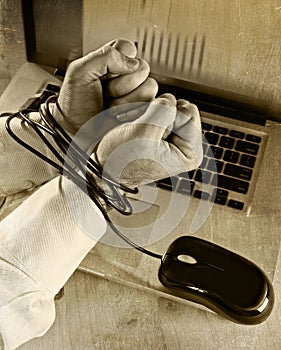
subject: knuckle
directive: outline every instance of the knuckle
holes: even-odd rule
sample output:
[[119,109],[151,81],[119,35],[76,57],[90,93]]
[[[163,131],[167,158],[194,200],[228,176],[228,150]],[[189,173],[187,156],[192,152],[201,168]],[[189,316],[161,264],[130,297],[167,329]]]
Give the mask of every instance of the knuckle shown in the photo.
[[147,75],[148,76],[150,72],[150,67],[148,63],[148,62],[143,59],[139,58],[138,61],[139,59],[139,66],[138,70],[140,73],[141,71],[143,75]]
[[165,93],[158,97],[155,101],[157,103],[163,104],[169,106],[176,106],[176,99],[173,95],[169,93]]
[[180,110],[183,109],[188,109],[190,105],[190,102],[184,99],[178,99],[177,102],[177,106]]
[[72,84],[76,84],[80,82],[78,81],[83,81],[85,74],[85,66],[83,58],[80,58],[70,63],[67,69],[66,74],[63,85],[67,82]]
[[158,90],[158,84],[155,79],[149,77],[146,80],[140,87],[138,90],[139,92],[139,98],[141,98],[143,100],[148,102],[153,100],[157,94]]
[[197,106],[195,104],[191,103],[189,105],[191,109],[194,113],[199,115],[199,111]]
[[80,59],[77,59],[73,61],[68,65],[67,72],[70,73],[77,71],[79,71],[83,65],[83,58],[78,58]]
[[115,59],[114,54],[117,52],[112,46],[108,45],[104,45],[104,46],[100,48],[97,52],[97,56],[99,56],[102,61],[102,65],[107,66],[109,62]]
[[151,95],[153,96],[151,97],[155,97],[158,91],[158,84],[156,80],[154,78],[148,77],[147,80],[148,87],[150,94]]
[[127,39],[116,39],[112,46],[121,53],[129,57],[133,58],[135,57],[137,53],[137,49],[134,43],[131,41]]
[[108,45],[104,45],[106,46],[102,46],[99,51],[99,54],[103,56],[110,56],[112,55],[112,51],[114,50],[112,46]]
[[170,101],[168,99],[164,98],[159,98],[155,99],[153,102],[152,100],[152,104],[157,105],[161,105],[170,107],[171,105]]

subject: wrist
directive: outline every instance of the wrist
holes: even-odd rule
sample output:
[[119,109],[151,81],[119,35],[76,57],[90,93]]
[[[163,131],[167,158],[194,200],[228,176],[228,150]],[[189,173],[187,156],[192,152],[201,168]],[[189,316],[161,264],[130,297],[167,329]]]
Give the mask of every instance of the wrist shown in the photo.
[[79,129],[76,127],[71,123],[69,123],[62,112],[58,107],[56,103],[50,103],[49,105],[50,111],[57,123],[68,133],[70,137],[73,137]]

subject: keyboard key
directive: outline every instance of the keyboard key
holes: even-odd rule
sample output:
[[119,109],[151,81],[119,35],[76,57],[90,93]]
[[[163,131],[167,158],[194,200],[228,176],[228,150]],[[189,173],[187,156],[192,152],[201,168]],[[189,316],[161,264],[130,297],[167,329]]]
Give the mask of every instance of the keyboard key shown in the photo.
[[220,188],[226,189],[240,193],[246,194],[248,192],[249,184],[249,183],[244,181],[232,178],[219,174],[213,178],[212,183],[215,186],[222,187]]
[[45,90],[44,90],[40,96],[41,101],[45,102],[49,97],[54,95],[54,92],[49,91]]
[[189,180],[193,178],[195,173],[195,170],[194,170],[187,172],[183,172],[177,175],[179,177],[184,178]]
[[178,179],[176,177],[173,177],[169,178],[165,178],[158,181],[157,182],[158,187],[161,188],[172,191],[176,186]]
[[246,135],[242,132],[234,130],[231,130],[229,133],[229,135],[235,138],[243,139],[245,136]]
[[217,195],[214,200],[214,201],[216,204],[225,205],[227,200],[227,197]]
[[237,162],[239,158],[239,153],[234,151],[228,150],[226,150],[223,158],[225,161],[233,163],[237,163]]
[[204,184],[208,184],[210,181],[212,173],[211,175],[211,173],[204,170],[197,170],[195,177],[195,180],[199,182],[203,182]]
[[42,98],[32,98],[30,99],[24,104],[25,108],[36,111],[38,111],[43,100],[40,99]]
[[255,164],[256,159],[257,158],[249,155],[244,154],[241,156],[240,163],[240,164],[248,167],[253,168]]
[[219,135],[211,132],[206,132],[205,134],[206,140],[207,138],[208,143],[213,145],[217,144],[217,143],[219,139]]
[[229,193],[228,191],[218,188],[217,187],[216,191],[213,192],[216,192],[217,195],[223,196],[227,197]]
[[179,174],[178,173],[178,177],[188,179],[190,179],[190,176],[188,172],[183,172]]
[[201,123],[202,129],[203,130],[208,131],[212,130],[212,125],[208,123],[203,122]]
[[161,188],[169,190],[172,190],[172,184],[170,180],[170,178],[165,178],[167,179],[162,179],[158,181],[157,180],[157,185],[160,189]]
[[192,179],[194,177],[195,171],[196,170],[193,170],[188,172],[189,178],[190,179]]
[[219,147],[212,146],[211,148],[210,146],[207,152],[207,156],[212,158],[219,159],[221,158],[223,153],[223,149]]
[[261,137],[255,135],[249,134],[247,135],[246,136],[246,140],[252,142],[256,143],[260,143],[261,141]]
[[198,190],[196,190],[193,195],[194,195],[194,197],[205,200],[208,200],[210,196],[210,194],[209,193]]
[[232,148],[233,148],[235,141],[235,139],[230,137],[222,136],[220,141],[219,146],[231,149]]
[[57,93],[60,91],[60,87],[56,85],[52,84],[48,84],[45,89],[49,91],[51,91]]
[[221,195],[215,192],[214,192],[211,199],[214,203],[222,205],[225,205],[227,201],[227,196]]
[[210,159],[207,166],[207,169],[216,173],[220,173],[222,171],[224,163],[223,162],[218,160]]
[[252,169],[239,166],[238,166],[231,164],[226,164],[224,171],[224,174],[228,175],[245,180],[250,180],[252,175]]
[[214,132],[220,134],[227,135],[228,131],[228,129],[223,127],[217,126],[215,126],[213,130]]
[[190,195],[192,192],[194,188],[195,184],[194,182],[186,180],[187,179],[181,179],[178,186],[177,191],[178,192],[184,194]]
[[259,145],[257,144],[252,143],[240,140],[238,140],[235,149],[238,151],[240,151],[244,153],[255,155],[257,155],[259,149]]
[[228,205],[230,207],[235,209],[242,210],[244,206],[244,203],[239,201],[233,200],[229,200]]

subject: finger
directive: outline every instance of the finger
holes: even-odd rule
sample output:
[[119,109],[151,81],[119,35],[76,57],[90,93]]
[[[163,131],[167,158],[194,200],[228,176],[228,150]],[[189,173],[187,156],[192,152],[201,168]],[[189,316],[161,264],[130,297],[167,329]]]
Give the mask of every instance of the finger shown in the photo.
[[139,118],[133,122],[123,124],[109,131],[101,141],[98,148],[97,154],[102,164],[107,157],[113,150],[130,141],[138,139],[143,139],[146,141],[152,141],[158,144],[162,141],[163,135],[167,132],[167,128],[171,128],[175,119],[177,110],[175,105],[177,100],[171,95],[166,95],[166,97],[157,98],[151,103],[149,105],[145,113]]
[[173,176],[182,172],[194,169],[194,161],[193,157],[190,158],[183,154],[175,145],[163,140],[159,142],[150,138],[138,138],[126,140],[115,144],[113,138],[107,135],[98,146],[96,156],[99,162],[104,166],[104,170],[115,179],[118,180],[121,174],[121,182],[126,185],[131,186],[138,186],[145,180],[151,180],[156,181],[169,176]]
[[[90,119],[87,123],[86,134],[80,131],[79,137],[81,134],[81,142],[89,144],[89,146],[85,149],[94,149],[98,142],[100,142],[105,135],[113,129],[125,123],[130,122],[138,118],[142,114],[144,113],[148,105],[149,104],[146,102],[126,104],[122,105],[113,107],[102,112]],[[119,140],[122,133],[122,129],[115,137]]]
[[177,109],[178,111],[177,116],[175,120],[174,126],[174,130],[177,131],[187,123],[189,122],[192,116],[191,115],[188,111],[189,105],[191,104],[187,101],[182,99],[178,100],[177,101]]
[[[171,94],[164,94],[152,101],[147,109],[146,113],[143,114],[136,122],[150,125],[154,125],[159,127],[163,130],[171,130],[176,117],[176,111],[177,113],[176,105],[176,101],[175,97]],[[162,136],[163,138],[163,133]]]
[[152,101],[155,97],[157,93],[158,89],[158,85],[156,81],[152,78],[149,77],[139,86],[134,90],[128,94],[111,100],[110,102],[110,106],[114,106],[136,102],[148,102]]
[[117,39],[117,40],[112,41],[110,45],[112,46],[122,54],[126,56],[131,58],[135,58],[137,54],[137,50],[136,46],[132,41],[125,39]]
[[201,120],[199,111],[196,105],[192,104],[185,100],[181,100],[177,102],[177,110],[178,110],[174,125],[174,130],[178,136],[179,136],[190,141],[194,136],[195,138],[198,133],[202,134],[201,125]]
[[107,87],[109,95],[113,97],[114,98],[126,95],[137,88],[138,87],[148,78],[150,70],[150,68],[148,64],[145,60],[140,59],[139,66],[137,70],[132,73],[124,75],[121,75],[109,81],[108,80]]
[[176,101],[173,95],[169,94],[158,98],[151,102],[144,113],[137,119],[132,123],[130,123],[128,127],[127,134],[130,139],[134,137],[137,138],[142,138],[161,141],[161,140],[169,135],[172,129],[173,125],[176,115]]
[[146,110],[150,103],[146,102],[134,102],[130,103],[117,105],[107,109],[106,111],[106,115],[110,116],[110,117],[115,119],[119,125],[122,123],[131,122],[135,120],[141,116]]
[[168,100],[169,103],[173,106],[175,106],[177,103],[177,101],[175,97],[173,97],[175,96],[169,93],[164,93],[166,94],[163,94],[157,97],[160,98]]
[[184,125],[186,125],[192,118],[200,130],[201,127],[201,122],[199,114],[199,112],[196,106],[192,104],[188,101],[183,99],[179,99],[178,101],[177,99],[177,109],[178,111],[176,119],[174,125],[174,130],[176,131],[180,130]]
[[183,99],[179,99],[177,102],[177,107],[178,111],[182,112],[185,116],[186,117],[186,121],[192,119],[193,121],[200,130],[201,130],[201,120],[199,111],[196,105],[191,103],[188,101]]
[[[113,47],[117,50],[122,54],[126,56],[131,58],[135,58],[137,54],[137,50],[136,46],[132,41],[125,39],[117,39],[115,40],[114,40],[109,43],[108,44]],[[120,75],[118,74],[108,73],[106,76],[107,79],[110,79]]]
[[121,123],[133,122],[134,121],[139,118],[142,114],[144,114],[149,105],[149,103],[145,102],[139,102],[137,103],[131,103],[128,105],[120,105],[123,106],[130,106],[134,105],[134,108],[132,108],[132,107],[126,110],[123,110],[123,112],[117,115],[116,114],[116,119]]
[[174,144],[168,141],[162,140],[158,146],[154,147],[153,154],[154,160],[162,167],[163,171],[158,173],[158,178],[154,175],[155,178],[151,180],[160,180],[164,174],[163,173],[164,169],[170,176],[174,176],[180,173],[192,170],[198,167],[198,161],[196,156],[192,153],[186,154]]
[[113,47],[109,45],[106,45],[95,51],[92,52],[81,58],[72,62],[68,68],[68,72],[72,72],[75,71],[78,78],[80,74],[80,77],[89,81],[93,81],[98,79],[104,76],[109,73],[116,74],[128,74],[133,72],[139,68],[139,60],[135,58],[131,58],[124,55],[117,50]]
[[201,125],[200,114],[196,106],[184,100],[179,100],[177,104],[178,109],[174,125],[173,133],[170,140],[188,159],[193,159],[193,167],[196,168],[201,164],[203,156],[202,141],[202,134]]

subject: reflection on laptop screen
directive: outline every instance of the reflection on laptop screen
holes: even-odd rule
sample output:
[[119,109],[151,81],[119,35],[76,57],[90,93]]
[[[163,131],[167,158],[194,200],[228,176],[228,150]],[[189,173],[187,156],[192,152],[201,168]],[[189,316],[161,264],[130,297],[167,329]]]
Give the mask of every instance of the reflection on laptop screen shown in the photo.
[[23,1],[23,11],[27,50],[27,54],[29,61],[49,66],[65,69],[66,64],[70,61],[81,56],[82,52],[82,0],[66,0],[56,1],[46,0],[44,1]]

